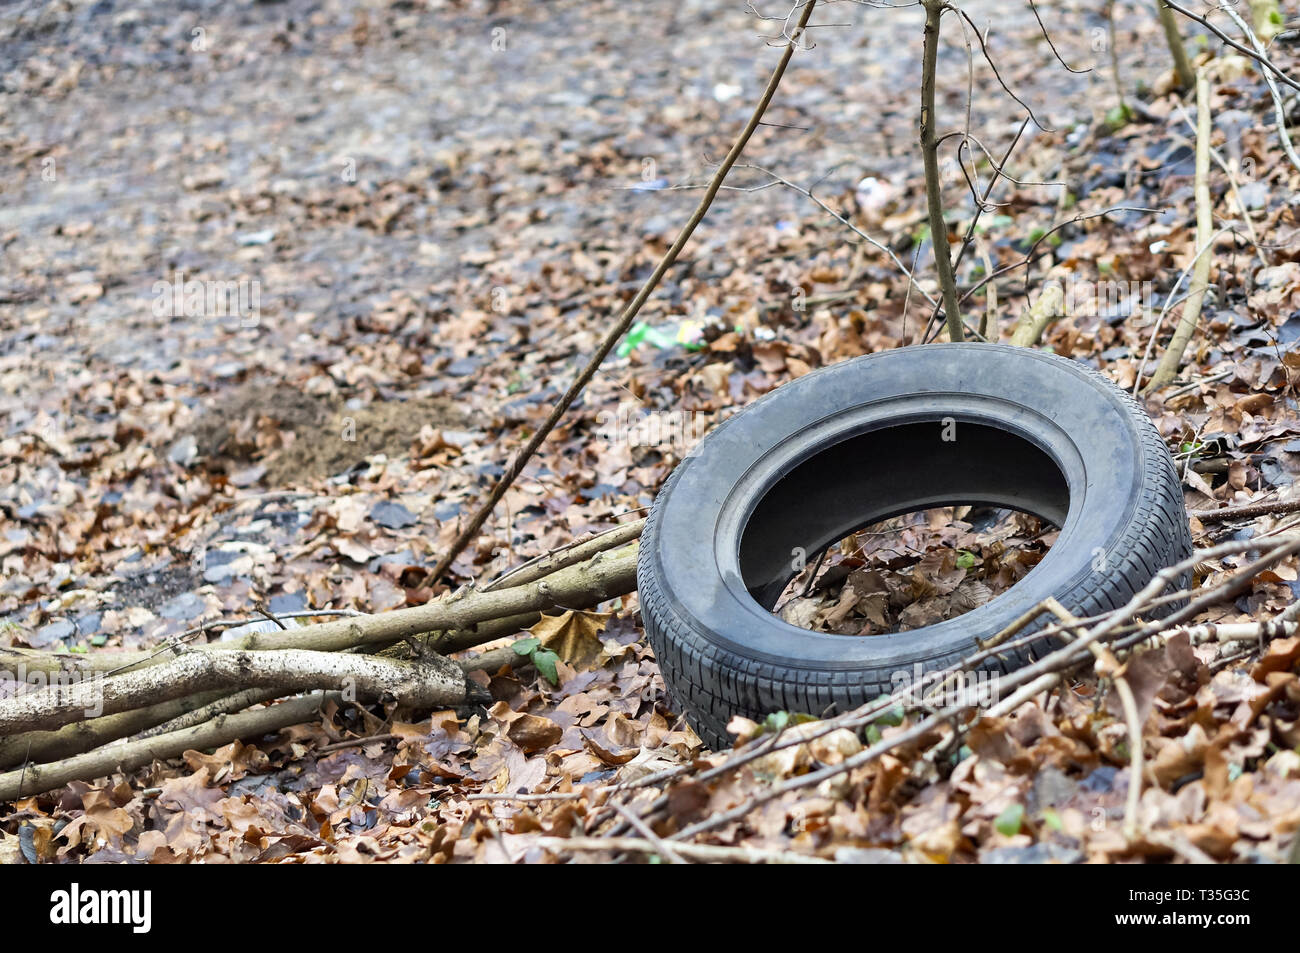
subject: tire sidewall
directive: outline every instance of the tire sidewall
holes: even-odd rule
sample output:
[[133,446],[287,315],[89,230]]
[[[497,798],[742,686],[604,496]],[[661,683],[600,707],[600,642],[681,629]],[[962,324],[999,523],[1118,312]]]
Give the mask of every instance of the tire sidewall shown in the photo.
[[[739,660],[849,677],[854,673],[909,668],[970,651],[976,640],[999,631],[1049,595],[1073,609],[1108,585],[1106,555],[1130,535],[1145,483],[1151,479],[1150,440],[1144,440],[1129,400],[1105,378],[1074,362],[1022,348],[990,344],[941,345],[908,348],[860,357],[816,371],[780,387],[714,429],[680,465],[657,498],[642,544],[638,583],[662,595],[664,606],[695,638]],[[1056,543],[1029,574],[996,599],[955,619],[912,631],[865,637],[816,633],[784,623],[748,596],[730,554],[737,551],[744,518],[732,504],[737,487],[762,485],[791,461],[791,446],[835,439],[914,414],[938,422],[964,406],[979,406],[1052,455],[1069,485],[1070,511]]]

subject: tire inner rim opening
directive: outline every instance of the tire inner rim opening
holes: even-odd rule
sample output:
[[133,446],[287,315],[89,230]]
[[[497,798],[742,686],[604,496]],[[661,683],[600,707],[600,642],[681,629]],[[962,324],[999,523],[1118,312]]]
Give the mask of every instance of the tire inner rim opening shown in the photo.
[[802,459],[760,494],[742,530],[738,553],[741,578],[752,599],[770,612],[805,558],[810,561],[830,545],[870,525],[911,512],[944,506],[991,505],[1029,513],[1062,528],[1070,508],[1070,493],[1065,475],[1051,455],[1022,435],[1000,426],[949,417],[874,429],[845,438]]

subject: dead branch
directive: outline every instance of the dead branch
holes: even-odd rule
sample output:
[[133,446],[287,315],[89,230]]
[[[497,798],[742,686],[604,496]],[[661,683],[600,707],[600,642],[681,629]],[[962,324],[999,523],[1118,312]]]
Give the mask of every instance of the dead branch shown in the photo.
[[[1195,13],[1174,0],[1158,0],[1161,4],[1196,22],[1208,30],[1224,43],[1238,52],[1253,59],[1276,77],[1275,78],[1291,88],[1300,91],[1300,83],[1293,79],[1273,63],[1267,56],[1240,43],[1211,23],[1208,18]],[[1226,9],[1226,5],[1221,5],[1218,9]]]
[[169,662],[109,678],[98,676],[67,685],[57,684],[0,702],[0,735],[54,729],[92,717],[117,714],[151,702],[164,701],[198,693],[250,687],[273,689],[282,695],[325,688],[345,690],[354,698],[371,701],[390,696],[413,708],[451,707],[468,703],[477,693],[477,686],[468,681],[458,665],[436,656],[412,663],[364,655],[298,650],[249,651],[225,650],[207,652],[192,650]]
[[214,691],[74,723],[54,731],[35,731],[10,736],[0,742],[0,769],[21,763],[38,764],[65,759],[112,743],[128,737],[139,739],[152,737],[199,725],[221,715],[236,712],[280,697],[283,693],[277,689],[257,689],[233,693]]
[[537,840],[538,846],[558,854],[569,852],[613,851],[663,855],[666,850],[674,851],[683,857],[704,862],[725,863],[805,864],[825,864],[834,862],[827,859],[789,851],[701,844],[690,844],[673,841],[670,846],[661,839],[658,844],[647,839],[627,837],[544,837]]
[[[1139,814],[1141,785],[1143,776],[1144,738],[1136,700],[1125,674],[1126,666],[1121,666],[1111,651],[1093,641],[1088,646],[1096,662],[1094,668],[1100,677],[1111,679],[1119,696],[1125,720],[1130,752],[1130,774],[1127,791],[1124,828],[1126,837],[1132,839],[1139,835]],[[1079,621],[1054,598],[1049,598],[1047,602],[1049,610],[1068,627],[1077,630]]]
[[1300,611],[1300,602],[1291,606],[1276,618],[1257,622],[1233,623],[1206,623],[1198,625],[1180,626],[1162,633],[1162,637],[1166,639],[1185,632],[1193,644],[1249,642],[1266,643],[1275,639],[1293,636],[1300,630],[1300,625],[1293,620]]
[[[1265,251],[1255,227],[1253,218],[1241,193],[1238,172],[1240,167],[1236,159],[1226,159],[1213,145],[1210,149],[1210,156],[1225,174],[1251,243],[1262,266],[1269,267],[1272,263]],[[1195,134],[1196,127],[1180,102],[1178,108],[1181,117]],[[1195,143],[1178,136],[1177,141],[1188,143],[1194,151]]]
[[[529,584],[585,560],[593,560],[597,556],[638,539],[646,522],[641,519],[599,534],[592,538],[557,549],[507,572],[478,591],[487,592]],[[530,627],[540,621],[541,613],[535,611],[489,620],[470,628],[451,631],[436,631],[418,639],[425,650],[448,655],[510,635]],[[411,646],[403,641],[386,649],[381,654],[397,658],[411,658]],[[566,603],[567,608],[588,608],[597,604],[588,598]],[[634,581],[627,592],[635,590]]]
[[1204,523],[1222,522],[1239,519],[1251,519],[1261,516],[1284,514],[1300,511],[1300,500],[1279,500],[1211,510],[1191,510],[1188,515]]
[[511,666],[525,660],[525,657],[515,653],[513,643],[488,650],[476,656],[459,661],[464,672],[483,671],[491,673],[497,672],[504,666]]
[[[1198,552],[1185,561],[1161,571],[1123,607],[1093,619],[1075,621],[1091,625],[1079,637],[1027,666],[1000,677],[1000,688],[1014,691],[975,718],[1003,716],[1060,682],[1061,678],[1093,657],[1090,645],[1111,642],[1114,650],[1129,648],[1169,631],[1206,608],[1229,599],[1260,572],[1300,549],[1300,536],[1292,534],[1261,540],[1228,543]],[[668,838],[675,848],[689,838],[740,819],[761,804],[852,771],[892,751],[911,746],[977,709],[978,699],[966,699],[943,707],[927,705],[935,690],[918,700],[911,685],[848,713],[825,720],[787,740],[785,731],[739,749],[721,764],[690,777],[692,783],[702,783],[726,774],[768,753],[808,742],[842,728],[859,729],[900,703],[930,709],[930,716],[835,765],[785,780],[732,809],[708,817]],[[1192,594],[1185,590],[1159,595],[1201,560],[1268,546],[1267,553],[1215,587]],[[973,669],[994,650],[983,650],[931,676],[936,690],[942,688],[946,677]],[[1193,594],[1185,607],[1159,622],[1127,623],[1165,601],[1186,599]],[[1280,633],[1300,612],[1300,602],[1282,615],[1266,633]],[[665,792],[640,813],[644,820],[666,809],[671,801]],[[608,831],[614,837],[627,830],[625,822]],[[1050,633],[1043,628],[1029,637],[1042,640]],[[968,731],[972,720],[957,730]],[[1039,611],[1051,611],[1045,603]]]
[[134,735],[136,739],[153,737],[196,726],[219,716],[232,713],[274,700],[284,694],[277,687],[267,689],[249,689],[215,698],[195,710],[183,714],[165,723]]
[[639,538],[647,521],[643,518],[632,522],[618,525],[589,539],[573,542],[512,569],[482,587],[479,591],[485,592],[528,584],[559,570],[587,560],[599,553],[620,547]]
[[[1268,70],[1261,69],[1260,73],[1264,79],[1272,97],[1279,138],[1284,152],[1295,168],[1300,171],[1300,158],[1297,154],[1287,129],[1287,118],[1281,95],[1273,76]],[[1265,56],[1264,46],[1256,32],[1238,13],[1225,3],[1220,7],[1242,32],[1256,52],[1256,61]]]
[[0,739],[0,769],[27,761],[44,762],[57,760],[145,731],[196,710],[223,697],[223,692],[212,692],[186,698],[180,698],[113,715],[75,723],[56,730],[16,734]]
[[[527,585],[480,593],[471,591],[437,599],[424,605],[266,633],[254,633],[229,642],[193,646],[193,652],[300,649],[327,652],[367,645],[388,644],[429,633],[451,632],[455,636],[442,643],[445,651],[454,651],[510,634],[499,625],[484,625],[494,620],[504,620],[557,607],[585,608],[636,590],[636,543],[615,551],[598,553],[584,563],[567,567]],[[92,673],[110,674],[164,664],[176,656],[174,646],[149,651],[93,653],[76,657],[20,648],[0,648],[0,665],[7,670],[83,676]]]
[[[66,759],[131,736],[136,740],[148,739],[198,726],[219,717],[274,700],[284,694],[279,688],[251,689],[230,694],[223,691],[210,692],[71,724],[56,731],[34,731],[10,736],[0,743],[0,768],[21,763],[38,764]],[[456,664],[466,673],[480,669],[494,672],[505,666],[521,662],[525,660],[508,645]],[[397,647],[410,650],[404,642]],[[170,720],[158,721],[168,716]]]
[[19,798],[57,789],[73,781],[104,777],[116,772],[130,772],[158,760],[178,757],[187,751],[213,748],[246,738],[257,738],[312,719],[326,701],[343,702],[342,693],[313,693],[277,705],[220,718],[188,729],[150,738],[117,742],[90,752],[45,765],[30,765],[0,775],[0,802],[10,802]]
[[1010,343],[1024,347],[1032,347],[1038,344],[1049,325],[1064,314],[1064,294],[1059,284],[1051,283],[1044,287],[1032,307],[1025,309],[1012,333]]
[[1215,232],[1206,246],[1198,249],[1194,257],[1179,274],[1169,293],[1153,327],[1141,360],[1138,366],[1132,393],[1136,397],[1139,392],[1146,367],[1167,316],[1175,305],[1185,300],[1188,296],[1178,297],[1178,292],[1187,276],[1199,265],[1201,258],[1209,254],[1213,246],[1221,236],[1233,230],[1233,225],[1228,225]]
[[[172,663],[180,650],[190,666],[197,662],[189,656],[236,650],[268,648],[264,637],[279,638],[278,631],[248,640],[199,646],[185,651],[174,645],[159,651],[136,653],[99,653],[89,656],[58,655],[23,649],[0,649],[0,658],[15,664],[10,679],[19,684],[39,672],[54,690],[81,682],[91,687],[82,689],[91,703],[85,714],[98,716],[59,727],[11,734],[0,743],[0,768],[23,762],[48,762],[85,752],[124,737],[148,738],[200,725],[208,720],[274,699],[295,690],[281,684],[232,692],[229,688],[170,698],[155,691],[147,697],[155,704],[135,709],[130,701],[122,712],[105,713],[98,703],[99,689],[113,673],[151,671],[156,679],[158,669]],[[635,589],[635,546],[619,560],[605,563],[604,553],[639,534],[642,520],[562,550],[520,568],[510,581],[529,581],[535,589],[557,584],[552,596],[570,608],[585,608],[603,600],[609,586],[620,595]],[[437,630],[424,639],[416,661],[437,653],[449,653],[511,635],[536,623],[541,616],[536,610],[450,630]],[[522,659],[506,647],[506,652],[473,659],[459,666],[464,673],[491,664],[492,671]],[[416,656],[408,642],[399,642],[376,657],[399,665]],[[594,588],[583,593],[575,581],[582,576],[595,581]],[[127,691],[132,683],[111,679],[114,691]],[[500,595],[518,594],[519,585],[501,591]],[[376,618],[349,613],[359,621]],[[586,556],[586,563],[574,566],[573,561]],[[568,572],[552,580],[562,569]]]

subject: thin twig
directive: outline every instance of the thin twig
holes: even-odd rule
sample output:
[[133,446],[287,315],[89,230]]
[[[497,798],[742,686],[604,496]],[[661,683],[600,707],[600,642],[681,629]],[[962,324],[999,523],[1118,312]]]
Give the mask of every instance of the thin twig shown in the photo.
[[711,205],[725,178],[744,150],[772,100],[818,0],[800,0],[803,4],[802,13],[786,41],[784,50],[753,113],[718,168],[695,210],[657,266],[555,406],[546,420],[514,457],[486,500],[426,577],[431,582],[439,580],[469,543],[475,538],[498,503],[540,446],[582,391],[595,372],[632,324],[636,316],[666,273],[673,265]]
[[[870,245],[885,253],[909,281],[909,294],[912,286],[937,308],[935,300],[916,283],[913,270],[907,268],[889,246],[880,242],[834,209],[809,189],[800,186],[764,167],[752,164],[740,164],[737,168],[752,170],[767,176],[774,181],[763,185],[753,187],[723,186],[729,191],[752,192],[760,191],[778,185],[783,186],[811,200],[828,215],[849,229],[857,236]],[[811,304],[814,299],[809,299],[805,304]]]
[[1300,91],[1300,83],[1290,77],[1278,67],[1265,55],[1238,42],[1210,22],[1207,17],[1199,15],[1186,8],[1174,0],[1160,0],[1161,3],[1203,26],[1230,47],[1256,61],[1275,76],[1280,81],[1294,89]]
[[1300,511],[1300,499],[1256,503],[1218,509],[1189,511],[1188,515],[1197,519],[1203,523],[1213,523],[1241,519],[1251,519],[1262,516],[1290,513]]
[[[1287,120],[1282,98],[1272,74],[1266,70],[1260,71],[1272,97],[1280,142],[1286,155],[1296,169],[1300,171],[1300,159],[1292,143],[1286,124]],[[1250,42],[1257,55],[1256,59],[1264,57],[1265,53],[1263,45],[1253,29],[1238,13],[1225,3],[1219,6],[1234,22]]]
[[[833,862],[826,859],[791,851],[673,842],[673,849],[681,855],[708,862],[731,863],[796,864],[824,864]],[[619,851],[658,855],[660,847],[648,840],[625,837],[541,837],[536,843],[545,849],[560,853],[567,851]]]
[[687,863],[675,849],[661,838],[639,817],[623,805],[612,801],[612,807],[634,828],[650,843],[657,848],[659,854],[672,863],[679,864]]

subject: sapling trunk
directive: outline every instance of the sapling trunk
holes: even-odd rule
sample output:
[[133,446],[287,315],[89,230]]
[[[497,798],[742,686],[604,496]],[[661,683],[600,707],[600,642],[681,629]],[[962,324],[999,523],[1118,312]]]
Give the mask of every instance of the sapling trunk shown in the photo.
[[1184,89],[1192,89],[1195,84],[1195,75],[1190,64],[1176,20],[1174,10],[1166,5],[1162,0],[1156,0],[1157,11],[1171,52],[1174,67],[1180,86]]
[[1206,71],[1203,67],[1197,74],[1197,136],[1195,160],[1194,192],[1196,208],[1196,253],[1198,257],[1194,263],[1188,297],[1184,304],[1182,316],[1168,347],[1144,393],[1149,393],[1169,382],[1175,377],[1185,351],[1196,329],[1200,316],[1204,297],[1208,288],[1213,230],[1212,207],[1208,181],[1211,126],[1209,87]]
[[961,342],[964,337],[954,274],[947,235],[947,227],[944,220],[936,137],[935,92],[940,21],[947,0],[923,0],[926,13],[923,50],[920,130],[931,238],[943,300],[946,322],[951,342]]

